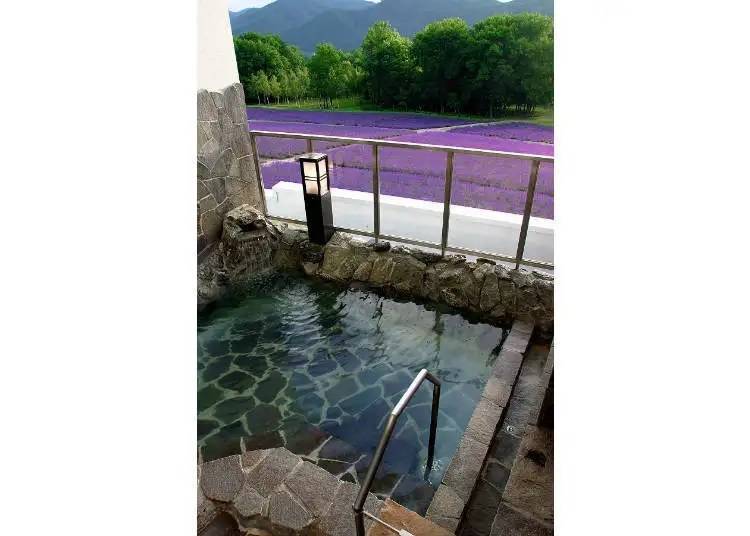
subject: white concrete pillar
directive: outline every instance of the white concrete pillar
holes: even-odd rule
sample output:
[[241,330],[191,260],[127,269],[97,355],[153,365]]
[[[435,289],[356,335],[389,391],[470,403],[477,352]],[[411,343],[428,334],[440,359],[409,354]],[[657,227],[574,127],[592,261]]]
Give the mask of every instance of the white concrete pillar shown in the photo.
[[206,89],[210,91],[220,91],[224,88],[235,83],[239,82],[239,78],[232,38],[227,0],[198,0],[198,72],[197,89]]

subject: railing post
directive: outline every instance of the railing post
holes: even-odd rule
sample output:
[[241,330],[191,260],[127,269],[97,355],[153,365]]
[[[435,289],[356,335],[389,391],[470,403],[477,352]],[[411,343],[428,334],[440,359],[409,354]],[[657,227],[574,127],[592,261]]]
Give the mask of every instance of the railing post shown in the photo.
[[516,257],[516,262],[515,269],[518,270],[523,259],[523,255],[528,229],[535,190],[540,164],[540,160],[533,160],[531,164],[531,168],[523,217],[520,233]]
[[[352,507],[354,513],[356,533],[357,536],[365,536],[364,521],[364,506],[373,481],[399,417],[426,377],[433,385],[433,397],[427,467],[425,473],[425,480],[429,473],[433,460],[435,439],[437,428],[438,410],[441,381],[427,370],[422,368],[390,413],[385,425],[383,433],[374,453],[367,472],[363,480],[358,494]],[[374,519],[371,515],[366,514]]]
[[376,473],[380,465],[388,443],[395,427],[398,418],[398,414],[390,414],[386,423],[385,428],[374,454],[367,473],[362,483],[357,497],[352,507],[355,514],[355,523],[357,536],[365,536],[363,514],[364,505]]
[[253,134],[249,134],[250,136],[251,146],[258,185],[261,206],[264,216],[268,216],[268,212],[266,202],[264,189],[259,161],[259,156],[257,148],[256,138]]
[[310,138],[309,138],[305,141],[307,142],[306,146],[308,154],[313,152],[313,140]]
[[377,144],[373,144],[373,181],[372,185],[373,191],[374,213],[374,238],[376,243],[378,242],[380,234],[380,212],[379,193],[380,195],[379,186],[379,149]]
[[453,162],[454,153],[452,151],[448,151],[446,160],[445,183],[445,188],[443,214],[443,219],[441,241],[441,256],[444,256],[447,245],[449,227],[451,194],[452,188]]
[[433,383],[433,389],[432,408],[428,449],[428,456],[424,474],[424,478],[426,481],[432,468],[434,457],[434,451],[436,436],[439,407],[439,403],[441,387],[439,383]]

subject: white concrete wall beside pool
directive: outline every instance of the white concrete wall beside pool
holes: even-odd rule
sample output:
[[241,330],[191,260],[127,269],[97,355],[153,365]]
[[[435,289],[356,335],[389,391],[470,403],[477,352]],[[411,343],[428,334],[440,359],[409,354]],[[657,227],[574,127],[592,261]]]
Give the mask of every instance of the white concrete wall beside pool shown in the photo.
[[197,88],[212,91],[220,91],[227,86],[239,82],[239,78],[230,26],[227,0],[198,0],[198,73]]
[[[506,255],[515,256],[522,219],[521,215],[498,212],[455,205],[451,206],[448,244],[452,246]],[[437,243],[441,240],[443,204],[386,195],[380,195],[381,233]],[[373,231],[373,205],[372,194],[336,188],[331,188],[334,220],[336,226]],[[301,185],[283,181],[265,191],[269,215],[301,220],[306,220]],[[525,258],[554,263],[554,221],[546,219],[531,217],[524,254]]]

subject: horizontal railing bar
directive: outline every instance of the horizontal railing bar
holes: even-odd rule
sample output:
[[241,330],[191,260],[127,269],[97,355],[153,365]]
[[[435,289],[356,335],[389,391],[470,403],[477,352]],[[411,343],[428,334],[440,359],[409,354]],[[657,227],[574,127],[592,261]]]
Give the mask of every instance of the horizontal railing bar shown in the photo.
[[555,158],[550,156],[500,151],[484,149],[477,149],[461,147],[393,141],[389,140],[321,135],[288,133],[272,131],[250,130],[250,135],[259,136],[322,141],[337,142],[343,142],[355,144],[376,145],[380,147],[386,147],[410,149],[417,149],[444,152],[450,151],[455,153],[479,156],[524,159],[553,163]]
[[[481,250],[474,250],[453,246],[447,246],[445,252],[468,255],[511,263],[515,263],[516,259],[514,256],[508,256],[489,252]],[[423,241],[399,236],[380,234],[379,236],[380,240],[384,240],[405,243],[411,245],[433,249],[440,250],[440,243]],[[525,266],[533,267],[550,270],[554,270],[554,264],[549,262],[532,259],[522,259],[521,264]],[[334,230],[374,238],[374,233],[369,231],[336,226]],[[306,225],[308,223],[304,220],[294,219],[271,215],[267,215],[269,219],[275,220],[287,223]]]

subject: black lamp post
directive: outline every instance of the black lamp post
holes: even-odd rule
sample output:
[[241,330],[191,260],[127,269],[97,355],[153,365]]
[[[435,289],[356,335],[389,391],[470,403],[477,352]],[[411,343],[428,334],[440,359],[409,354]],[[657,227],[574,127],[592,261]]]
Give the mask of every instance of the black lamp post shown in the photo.
[[331,199],[328,171],[328,158],[326,154],[318,153],[309,153],[299,157],[300,167],[302,178],[304,199],[308,230],[308,234],[310,241],[324,246],[334,233]]

